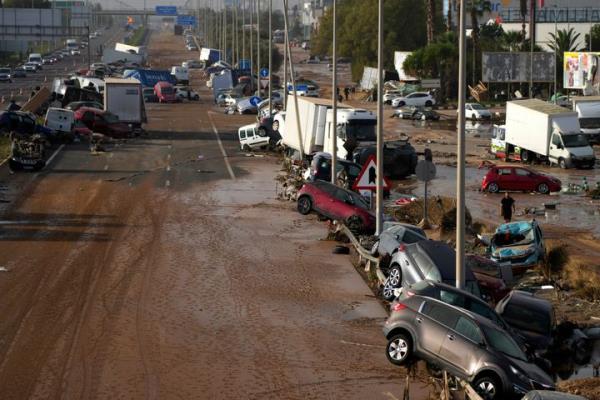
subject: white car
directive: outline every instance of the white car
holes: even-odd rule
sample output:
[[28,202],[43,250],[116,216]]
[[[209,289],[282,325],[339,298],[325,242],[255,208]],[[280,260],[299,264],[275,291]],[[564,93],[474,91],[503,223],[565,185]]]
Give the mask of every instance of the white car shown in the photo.
[[80,50],[76,49],[72,49],[71,51],[71,55],[75,56],[76,55],[81,55],[81,54]]
[[391,104],[394,99],[397,98],[402,97],[402,95],[400,91],[388,91],[383,94],[383,100],[385,104]]
[[238,129],[238,134],[239,138],[240,146],[242,150],[247,151],[258,148],[262,148],[266,147],[269,143],[269,138],[264,130],[256,129],[256,124],[250,124],[242,127]]
[[435,100],[429,93],[423,92],[415,92],[403,97],[398,97],[392,100],[392,107],[402,107],[407,105],[412,106],[421,106],[430,107],[435,104]]
[[571,108],[572,106],[572,104],[568,96],[564,95],[556,98],[556,103],[557,105],[562,107]]
[[236,106],[238,102],[242,97],[242,96],[236,93],[230,93],[224,95],[224,101],[226,106]]
[[26,63],[21,67],[27,72],[36,72],[37,70],[37,64],[33,63]]
[[178,98],[183,100],[184,99],[188,99],[188,92],[189,94],[189,98],[192,100],[198,101],[200,99],[199,94],[190,88],[189,87],[175,86],[175,93]]
[[482,120],[488,120],[492,118],[490,111],[478,103],[465,103],[465,119]]

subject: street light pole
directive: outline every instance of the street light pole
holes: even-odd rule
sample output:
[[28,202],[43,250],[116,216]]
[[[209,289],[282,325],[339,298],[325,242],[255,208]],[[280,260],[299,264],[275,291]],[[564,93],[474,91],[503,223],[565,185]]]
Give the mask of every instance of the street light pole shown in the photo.
[[332,136],[332,144],[333,146],[332,151],[331,174],[331,183],[336,185],[337,157],[337,108],[338,104],[337,91],[337,43],[336,39],[337,33],[337,17],[336,6],[337,0],[333,0],[332,8],[333,14],[333,18],[332,29],[333,33],[332,44],[333,71],[332,78],[332,100],[333,104],[332,115],[332,127],[330,133]]
[[272,117],[272,110],[273,112],[272,105],[272,75],[273,77],[272,70],[272,52],[273,54],[272,47],[272,0],[269,0],[268,9],[269,14],[268,19],[268,30],[269,28],[268,37],[268,59],[269,81],[268,86],[269,110],[269,117]]
[[554,46],[554,104],[556,104],[557,100],[557,49],[558,45],[557,38],[557,6],[555,3],[554,8],[554,17],[555,21],[554,32],[554,37],[555,41]]
[[465,249],[465,114],[466,92],[466,42],[465,19],[465,1],[461,1],[459,11],[460,15],[459,34],[459,69],[458,92],[458,121],[457,164],[457,194],[456,217],[456,287],[462,290],[465,286],[465,259],[464,255]]
[[256,8],[257,10],[257,69],[258,91],[258,96],[261,97],[262,92],[261,87],[261,83],[260,70],[261,66],[260,53],[260,1],[262,0],[256,0],[257,4]]
[[376,160],[377,169],[376,174],[376,235],[381,234],[383,225],[383,100],[382,96],[383,88],[383,6],[383,0],[378,0],[378,57],[377,102],[377,137]]

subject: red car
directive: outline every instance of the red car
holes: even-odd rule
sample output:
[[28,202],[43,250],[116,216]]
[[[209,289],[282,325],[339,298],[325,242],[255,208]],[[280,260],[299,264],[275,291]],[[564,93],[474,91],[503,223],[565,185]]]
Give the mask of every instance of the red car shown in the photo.
[[168,82],[161,81],[156,83],[154,87],[154,93],[158,98],[160,103],[172,103],[179,102],[173,85]]
[[374,230],[376,222],[375,216],[370,210],[368,203],[357,193],[336,186],[324,181],[317,180],[313,182],[308,182],[304,184],[298,193],[297,208],[300,213],[304,215],[308,214],[313,210],[326,217],[331,219],[345,222],[350,229],[358,231],[365,231],[369,232]]
[[473,254],[467,254],[465,258],[466,265],[472,270],[479,284],[482,296],[487,297],[486,301],[490,300],[495,304],[507,295],[511,290],[510,286],[513,280],[512,268],[509,264],[504,268],[494,261],[479,255]]
[[553,177],[536,172],[524,167],[508,166],[493,166],[488,172],[482,180],[481,191],[487,191],[491,193],[496,193],[500,191],[515,191],[538,192],[544,194],[561,190],[561,181]]
[[80,121],[88,128],[92,131],[116,138],[122,138],[127,137],[132,133],[132,129],[130,125],[119,121],[118,117],[110,112],[99,109],[86,107],[82,107],[75,111],[74,117],[76,121]]

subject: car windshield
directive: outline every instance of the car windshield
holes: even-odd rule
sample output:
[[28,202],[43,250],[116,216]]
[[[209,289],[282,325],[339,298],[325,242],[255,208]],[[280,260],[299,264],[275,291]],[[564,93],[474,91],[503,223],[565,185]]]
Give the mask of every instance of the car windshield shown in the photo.
[[354,138],[359,141],[376,141],[376,135],[375,131],[376,125],[376,120],[350,120],[346,126],[346,134],[348,138]]
[[485,110],[485,108],[481,105],[477,103],[473,103],[472,105],[471,103],[471,108],[475,110]]
[[585,147],[589,146],[589,143],[585,134],[570,134],[568,135],[562,135],[562,139],[565,147]]
[[523,352],[510,336],[504,332],[494,328],[482,324],[483,331],[489,345],[498,351],[503,353],[509,357],[518,359],[524,361],[528,361],[526,356]]
[[10,73],[10,69],[8,68],[0,68],[0,73],[6,74]]
[[110,124],[113,123],[118,123],[119,121],[118,116],[109,112],[105,112],[103,115],[104,120],[108,123]]
[[518,305],[510,304],[510,303],[505,306],[502,316],[505,321],[511,325],[519,329],[544,334],[548,334],[551,329],[551,325],[550,316],[545,313]]
[[534,240],[534,233],[530,226],[530,228],[526,230],[519,230],[518,232],[510,231],[509,230],[496,233],[492,239],[492,243],[498,247],[519,246],[531,244]]

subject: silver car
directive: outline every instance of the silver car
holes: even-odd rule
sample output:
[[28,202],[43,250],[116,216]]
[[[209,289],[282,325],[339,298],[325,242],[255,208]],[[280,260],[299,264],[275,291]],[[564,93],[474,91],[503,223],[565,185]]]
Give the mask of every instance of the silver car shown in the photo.
[[384,257],[393,255],[398,249],[401,244],[409,244],[418,242],[422,240],[427,240],[427,235],[422,229],[414,225],[404,223],[388,221],[383,224],[383,232],[379,235],[379,239],[372,248],[372,254]]
[[386,355],[389,361],[396,365],[405,365],[414,359],[422,359],[433,365],[469,382],[484,399],[491,400],[510,398],[515,395],[523,395],[532,389],[553,390],[554,384],[551,378],[537,366],[529,360],[510,334],[485,317],[431,298],[413,295],[394,305],[383,329],[384,334],[388,340]]

